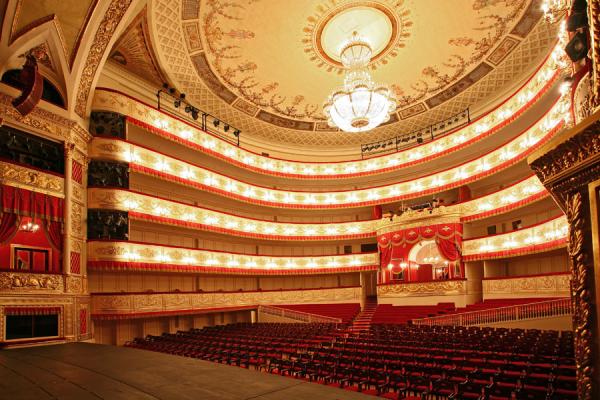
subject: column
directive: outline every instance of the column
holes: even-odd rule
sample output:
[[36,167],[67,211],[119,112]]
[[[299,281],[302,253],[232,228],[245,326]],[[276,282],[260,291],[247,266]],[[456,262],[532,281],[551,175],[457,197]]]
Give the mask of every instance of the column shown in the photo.
[[75,146],[72,142],[65,141],[65,172],[64,189],[65,193],[64,222],[63,261],[63,275],[70,275],[70,258],[72,246],[71,239],[72,241],[72,223],[73,201],[72,197],[73,191],[72,170],[73,158],[73,154]]

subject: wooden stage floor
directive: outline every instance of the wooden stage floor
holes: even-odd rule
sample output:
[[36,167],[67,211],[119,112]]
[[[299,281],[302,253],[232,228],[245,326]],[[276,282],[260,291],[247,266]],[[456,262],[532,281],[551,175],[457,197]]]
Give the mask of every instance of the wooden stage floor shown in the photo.
[[71,343],[0,351],[0,399],[21,400],[67,399],[72,400],[105,399],[109,400],[160,399],[220,400],[224,399],[239,400],[246,399],[269,400],[330,400],[377,399],[372,396],[289,378],[188,358],[128,348],[85,343]]

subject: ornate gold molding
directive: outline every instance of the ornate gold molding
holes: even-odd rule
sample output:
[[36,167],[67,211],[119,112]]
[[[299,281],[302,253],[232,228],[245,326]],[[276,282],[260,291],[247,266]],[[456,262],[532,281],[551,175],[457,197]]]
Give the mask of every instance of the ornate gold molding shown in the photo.
[[0,181],[4,184],[38,192],[49,194],[53,196],[64,198],[64,178],[37,170],[28,168],[23,166],[0,161]]
[[359,302],[361,289],[357,287],[352,288],[342,288],[311,290],[270,291],[260,292],[210,293],[179,293],[96,295],[92,295],[92,313],[97,314],[130,314],[152,312],[170,312],[180,310],[202,309],[223,307],[286,304],[329,302]]
[[385,217],[378,221],[377,228],[377,234],[379,235],[400,230],[431,225],[456,223],[460,223],[460,219],[462,215],[459,210],[453,207],[447,207],[441,206],[441,207],[433,209],[431,213],[427,210],[419,211],[408,210],[401,215],[393,217],[390,222],[390,219]]
[[[565,132],[532,155],[528,160],[531,167],[559,204],[565,210],[569,226],[569,244],[568,248],[571,272],[571,296],[574,306],[573,322],[575,335],[575,348],[577,372],[578,395],[580,399],[589,400],[599,398],[600,390],[594,379],[600,360],[600,356],[594,350],[594,337],[600,329],[594,317],[595,311],[593,300],[596,290],[592,275],[593,267],[593,249],[590,219],[599,217],[590,213],[588,186],[591,182],[600,179],[600,112],[596,112],[576,126]],[[598,83],[594,76],[594,86]],[[595,64],[594,74],[598,73]]]
[[590,260],[584,249],[585,234],[582,195],[579,191],[567,195],[566,211],[570,226],[568,251],[571,262],[571,270],[572,278],[571,293],[575,311],[573,317],[575,336],[575,346],[577,374],[577,382],[579,398],[586,399],[592,399],[592,376],[594,368],[593,359],[591,355],[593,343],[591,320],[592,316],[592,292],[589,286],[593,284],[589,276],[589,271],[594,265],[588,265]]
[[79,79],[79,85],[76,100],[75,111],[80,117],[85,118],[87,109],[88,99],[95,76],[109,43],[113,37],[113,35],[122,19],[132,2],[132,0],[112,0],[95,34],[93,42],[90,47],[83,71]]
[[23,292],[33,292],[37,293],[44,292],[62,292],[64,287],[62,275],[39,274],[29,273],[5,272],[0,272],[0,291],[3,292],[8,291],[12,292],[16,291]]
[[531,295],[541,295],[549,297],[560,296],[569,296],[570,292],[570,273],[540,276],[482,280],[484,297],[496,297],[503,298],[507,296],[524,297]]
[[40,107],[36,107],[32,112],[25,116],[23,116],[12,106],[11,102],[13,98],[6,94],[0,93],[0,111],[5,121],[14,123],[17,127],[22,126],[33,129],[35,131],[42,132],[47,136],[53,139],[73,143],[81,154],[87,154],[87,144],[92,138],[88,131],[77,122],[69,119]]
[[381,285],[377,287],[377,295],[383,297],[397,297],[420,296],[434,296],[459,295],[466,294],[466,281],[462,280],[452,280],[450,281],[429,282],[415,283],[404,283]]

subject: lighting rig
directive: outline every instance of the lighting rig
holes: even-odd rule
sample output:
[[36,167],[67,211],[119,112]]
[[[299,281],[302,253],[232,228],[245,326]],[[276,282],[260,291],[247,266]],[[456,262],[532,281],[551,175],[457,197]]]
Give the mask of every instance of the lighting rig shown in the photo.
[[[240,144],[240,130],[212,115],[193,106],[186,98],[185,93],[179,92],[174,88],[165,83],[162,88],[157,91],[157,107],[159,111],[166,112],[177,117],[183,116],[189,122],[199,127],[204,131],[211,133],[239,146]],[[167,100],[166,104],[161,99]],[[167,107],[170,103],[173,107]]]

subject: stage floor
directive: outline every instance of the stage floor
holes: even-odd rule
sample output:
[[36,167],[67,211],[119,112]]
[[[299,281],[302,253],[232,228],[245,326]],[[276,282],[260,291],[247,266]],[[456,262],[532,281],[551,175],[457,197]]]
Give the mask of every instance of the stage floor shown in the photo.
[[0,399],[13,400],[29,400],[62,399],[75,400],[100,399],[121,400],[144,399],[237,400],[248,399],[281,400],[375,399],[375,397],[298,380],[195,359],[135,349],[85,343],[43,346],[0,351]]

